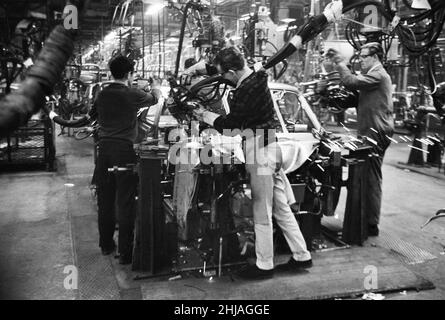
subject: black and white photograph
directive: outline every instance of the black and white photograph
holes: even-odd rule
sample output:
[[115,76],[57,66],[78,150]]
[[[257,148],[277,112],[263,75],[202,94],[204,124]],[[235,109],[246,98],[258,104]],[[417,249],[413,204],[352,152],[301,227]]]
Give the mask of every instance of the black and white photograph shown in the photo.
[[0,0],[0,300],[135,300],[148,303],[152,311],[166,319],[243,317],[266,319],[293,312],[301,306],[294,301],[373,300],[445,300],[445,0]]

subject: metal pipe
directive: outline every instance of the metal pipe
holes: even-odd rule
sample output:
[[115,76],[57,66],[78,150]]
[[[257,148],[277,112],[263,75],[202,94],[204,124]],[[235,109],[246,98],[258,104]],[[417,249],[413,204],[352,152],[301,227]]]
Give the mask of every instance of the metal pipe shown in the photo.
[[162,48],[161,47],[161,38],[160,21],[160,14],[158,11],[157,15],[158,25],[158,57],[159,61],[158,72],[158,76],[160,79],[161,69],[162,57],[161,52]]
[[145,16],[144,2],[142,1],[142,40],[142,78],[146,79],[145,78],[145,20],[144,16]]
[[222,251],[223,237],[220,237],[219,240],[219,255],[218,272],[218,277],[221,277],[221,273],[222,259]]
[[182,53],[182,49],[186,24],[187,20],[188,11],[190,7],[191,7],[193,3],[189,0],[185,6],[183,13],[183,17],[181,25],[178,48],[177,56],[175,66],[175,70],[174,77],[177,78],[179,70],[180,62]]

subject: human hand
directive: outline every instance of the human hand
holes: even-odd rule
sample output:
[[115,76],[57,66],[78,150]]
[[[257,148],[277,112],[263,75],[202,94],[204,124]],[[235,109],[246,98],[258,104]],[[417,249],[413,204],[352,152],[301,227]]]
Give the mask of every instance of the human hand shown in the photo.
[[199,107],[193,110],[192,112],[196,119],[199,121],[203,122],[204,120],[204,112],[206,112],[206,110],[203,106],[199,106]]
[[328,22],[334,22],[340,20],[341,16],[342,16],[343,4],[341,0],[332,0],[332,2],[328,4],[325,8],[323,12],[323,15],[327,18]]
[[331,48],[327,51],[326,55],[326,59],[327,58],[332,62],[336,64],[337,64],[344,61],[344,59],[337,50]]
[[264,66],[263,68],[263,63],[261,62],[256,62],[253,67],[254,67],[254,71],[256,72],[261,71],[265,71]]
[[161,87],[161,79],[153,79],[151,83],[151,87],[153,88],[157,88]]
[[184,86],[188,86],[191,85],[192,75],[186,74],[182,74],[180,77],[180,85]]

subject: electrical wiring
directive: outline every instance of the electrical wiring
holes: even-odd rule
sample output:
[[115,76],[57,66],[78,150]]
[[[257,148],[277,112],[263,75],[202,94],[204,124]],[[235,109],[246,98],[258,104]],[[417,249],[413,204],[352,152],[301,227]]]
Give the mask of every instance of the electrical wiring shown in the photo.
[[278,49],[273,43],[268,40],[265,42],[269,44],[274,48],[274,50],[278,51]]
[[[431,2],[432,10],[422,10],[418,13],[404,16],[400,16],[400,22],[388,36],[380,27],[382,34],[380,38],[384,44],[385,52],[389,49],[395,35],[399,37],[401,43],[410,54],[416,56],[422,55],[429,51],[435,44],[443,28],[445,20],[445,7],[443,2]],[[371,1],[361,1],[350,5],[344,8],[343,12],[349,12],[355,10],[359,10],[365,6],[372,5],[376,7],[379,15],[391,22],[396,12],[391,10],[388,1],[381,2]],[[348,42],[357,50],[359,49],[362,44],[360,40],[361,35],[358,29],[358,25],[369,27],[365,24],[351,19],[343,18],[350,22],[345,29],[345,35]],[[429,19],[429,23],[424,26],[419,26],[419,22]],[[410,5],[407,1],[403,1],[405,6],[411,9]]]
[[432,88],[434,88],[432,92],[431,93],[433,96],[436,93],[437,89],[437,84],[433,69],[433,63],[432,59],[433,59],[432,55],[429,55],[428,57],[429,61],[428,65],[429,71],[429,75],[431,76],[432,84]]

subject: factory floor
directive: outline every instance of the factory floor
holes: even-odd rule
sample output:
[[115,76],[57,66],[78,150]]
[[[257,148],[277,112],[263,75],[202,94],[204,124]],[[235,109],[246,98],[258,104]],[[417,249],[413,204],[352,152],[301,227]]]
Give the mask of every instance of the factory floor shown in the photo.
[[[163,299],[184,297],[171,295],[172,290],[183,281],[188,281],[188,287],[200,285],[212,290],[207,283],[196,284],[197,279],[184,279],[177,281],[134,280],[135,275],[130,266],[120,266],[112,256],[102,256],[97,244],[98,237],[95,201],[89,188],[93,167],[92,140],[77,141],[71,136],[62,135],[56,138],[57,152],[57,169],[54,173],[40,170],[9,172],[0,172],[0,298],[5,299]],[[249,286],[237,281],[237,295],[230,297],[233,281],[219,281],[217,292],[209,293],[207,298],[216,299],[236,298],[241,299],[283,299],[276,287],[287,283],[286,290],[292,290],[291,282],[304,283],[308,292],[312,290],[312,294],[298,294],[293,298],[361,298],[358,294],[353,295],[348,283],[342,284],[341,280],[349,276],[340,263],[357,264],[359,259],[366,266],[367,261],[372,265],[374,261],[389,261],[386,269],[381,271],[382,282],[390,283],[393,290],[381,291],[384,299],[445,299],[445,219],[434,221],[423,230],[419,227],[439,209],[444,207],[445,175],[436,168],[407,167],[402,164],[407,161],[410,150],[406,144],[391,144],[385,157],[383,169],[383,199],[380,237],[370,237],[364,246],[314,254],[314,267],[305,275],[280,275],[272,281],[255,284],[256,296],[249,296]],[[404,289],[403,281],[411,281],[417,277],[431,284],[418,292],[409,286]],[[333,282],[329,288],[321,286],[316,281],[319,275],[334,274],[344,272],[340,280],[323,278],[326,283]],[[338,209],[339,216],[330,218],[329,223],[340,224],[345,202],[345,192],[342,193]],[[263,296],[257,296],[262,286],[268,288]],[[358,277],[358,271],[351,268],[351,272]],[[203,297],[190,295],[198,300]],[[339,263],[336,269],[332,261]],[[397,285],[398,278],[401,286]]]

